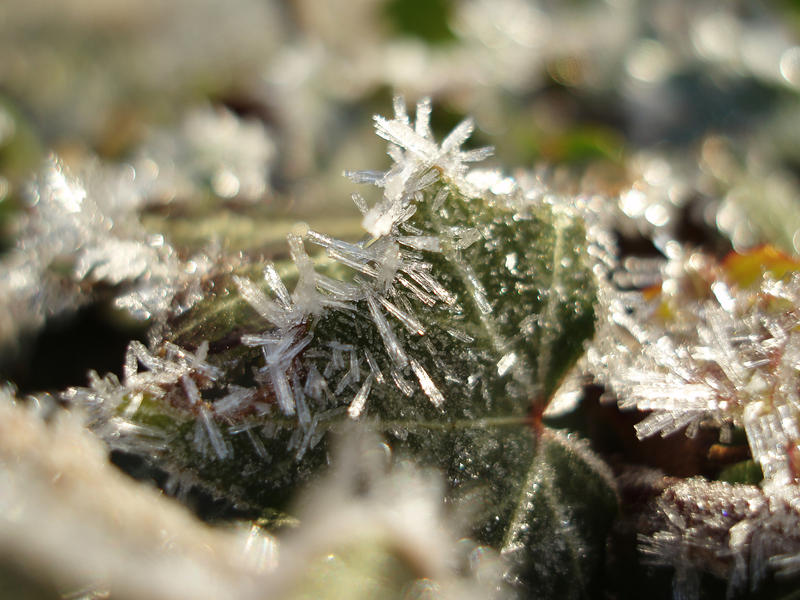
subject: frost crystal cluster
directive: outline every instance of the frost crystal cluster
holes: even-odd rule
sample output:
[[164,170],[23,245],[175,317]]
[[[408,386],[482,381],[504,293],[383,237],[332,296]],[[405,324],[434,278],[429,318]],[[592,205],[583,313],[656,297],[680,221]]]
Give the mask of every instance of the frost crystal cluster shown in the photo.
[[[19,233],[16,247],[4,256],[0,268],[4,274],[2,278],[3,320],[0,338],[5,345],[12,345],[20,334],[41,326],[45,319],[76,308],[88,300],[81,287],[82,281],[103,282],[113,285],[136,281],[136,289],[129,292],[140,298],[134,303],[143,310],[148,290],[179,278],[180,264],[162,236],[149,234],[140,225],[137,213],[147,201],[138,188],[133,170],[94,167],[82,179],[72,176],[57,158],[51,157],[28,192],[30,212]],[[130,300],[121,295],[118,302],[129,305]]]
[[668,486],[659,499],[656,510],[661,530],[645,540],[645,550],[656,563],[672,564],[676,569],[676,587],[689,596],[698,593],[697,567],[727,579],[732,593],[748,587],[755,590],[771,570],[785,576],[795,572],[800,556],[800,511],[797,456],[800,449],[800,398],[797,379],[800,368],[799,304],[800,282],[796,261],[768,247],[747,255],[730,255],[722,264],[698,252],[676,258],[663,265],[658,283],[643,291],[607,292],[606,312],[595,347],[588,353],[595,370],[614,391],[621,409],[639,409],[648,415],[634,426],[640,440],[654,435],[669,436],[683,429],[692,438],[705,428],[718,429],[721,443],[732,444],[735,430],[743,430],[752,456],[764,476],[759,487],[696,479]]
[[[283,511],[292,487],[313,478],[328,463],[330,436],[356,422],[385,436],[387,448],[400,459],[441,470],[446,475],[448,504],[468,519],[470,534],[505,557],[505,581],[520,592],[541,589],[575,598],[598,577],[603,555],[597,551],[608,529],[616,500],[611,472],[575,437],[548,430],[540,418],[568,368],[576,361],[593,329],[594,282],[583,223],[577,210],[544,193],[540,185],[527,190],[494,171],[469,170],[468,164],[490,155],[491,149],[462,150],[473,128],[471,119],[463,122],[438,144],[429,126],[430,100],[419,102],[413,123],[397,98],[394,119],[375,118],[377,134],[388,140],[393,166],[386,172],[349,172],[351,180],[374,183],[383,193],[371,206],[361,195],[353,194],[366,235],[358,242],[343,241],[306,227],[288,235],[289,261],[244,263],[209,277],[208,295],[186,311],[172,311],[147,347],[137,341],[129,345],[122,379],[93,375],[90,388],[72,388],[60,396],[67,404],[88,410],[90,427],[113,448],[149,457],[171,477],[167,489],[186,491],[194,486],[236,502],[241,509]],[[573,469],[582,474],[591,491],[579,495],[563,475]],[[556,542],[530,547],[533,524]],[[587,500],[602,508],[602,518],[588,519]],[[558,520],[549,510],[558,505]]]
[[[118,287],[115,304],[140,320],[185,310],[198,299],[196,284],[215,258],[213,239],[192,256],[173,248],[161,233],[152,233],[142,222],[143,211],[198,194],[207,188],[221,198],[235,197],[249,201],[260,199],[268,189],[269,169],[274,153],[272,141],[260,125],[243,121],[226,111],[197,110],[189,114],[180,135],[156,134],[140,148],[131,164],[112,166],[89,160],[76,175],[56,156],[52,154],[25,192],[27,213],[17,226],[15,247],[0,261],[2,309],[0,316],[0,342],[11,350],[19,338],[40,328],[46,320],[75,310],[95,299],[91,292],[98,282]],[[172,303],[180,290],[180,302]]]

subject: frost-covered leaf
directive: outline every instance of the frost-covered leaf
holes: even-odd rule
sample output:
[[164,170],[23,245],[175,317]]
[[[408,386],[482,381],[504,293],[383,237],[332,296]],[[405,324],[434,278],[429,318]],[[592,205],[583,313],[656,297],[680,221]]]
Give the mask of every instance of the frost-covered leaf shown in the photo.
[[[583,222],[571,208],[513,185],[489,191],[497,176],[470,173],[465,164],[476,156],[460,148],[472,125],[465,122],[439,147],[427,126],[427,103],[420,103],[414,128],[399,109],[396,120],[376,119],[379,132],[391,141],[392,170],[368,178],[384,189],[383,199],[364,211],[364,227],[371,234],[358,243],[345,242],[312,230],[288,235],[291,264],[245,264],[211,278],[207,298],[169,324],[149,349],[137,343],[130,347],[123,382],[96,378],[90,389],[72,389],[64,398],[93,409],[96,429],[116,447],[151,455],[182,484],[199,484],[245,507],[282,509],[297,486],[315,476],[328,460],[328,432],[360,420],[381,433],[397,454],[446,473],[448,502],[472,514],[471,529],[476,539],[500,549],[514,546],[514,566],[508,577],[523,588],[550,593],[565,578],[578,583],[564,592],[576,598],[585,593],[600,562],[614,494],[588,451],[557,443],[558,435],[541,433],[540,417],[553,393],[593,332],[594,285]],[[536,527],[565,536],[566,547],[538,549],[552,561],[571,556],[565,569],[538,569],[539,560],[529,560],[526,535],[537,536]],[[567,529],[586,516],[587,499],[570,490],[573,485],[597,490],[590,500],[601,526],[586,533]],[[324,250],[327,259],[318,268],[307,254],[314,247]],[[542,517],[544,506],[553,506],[567,521]],[[537,492],[538,479],[548,492]]]
[[519,582],[546,598],[580,598],[589,596],[604,566],[606,537],[616,510],[617,504],[611,470],[589,451],[584,442],[562,434],[544,430],[540,436],[530,470],[519,491],[523,496],[503,544],[503,555],[512,565]]
[[685,428],[690,437],[702,426],[720,427],[723,441],[731,436],[732,426],[744,428],[753,457],[760,464],[767,482],[780,485],[796,480],[795,469],[791,456],[800,441],[800,402],[797,395],[798,343],[797,330],[800,283],[795,261],[767,247],[749,255],[733,254],[722,264],[698,253],[672,260],[664,266],[664,282],[654,289],[609,295],[602,343],[606,350],[602,359],[595,364],[596,371],[618,393],[620,407],[651,411],[636,427],[640,439],[657,433],[665,436]]
[[[656,530],[652,535],[642,536],[643,552],[650,563],[674,567],[675,573],[674,589],[676,597],[696,595],[701,588],[700,572],[710,573],[727,582],[729,598],[748,592],[756,597],[776,598],[783,597],[778,591],[788,582],[789,590],[796,586],[800,572],[800,538],[798,531],[797,486],[791,485],[779,491],[767,491],[752,485],[709,482],[697,477],[671,484],[656,501]],[[770,584],[763,590],[766,581]]]
[[109,464],[103,444],[84,428],[80,415],[62,410],[47,395],[18,401],[8,389],[1,388],[0,397],[0,587],[4,597],[34,599],[119,597],[169,600],[223,597],[238,600],[313,598],[405,598],[410,589],[434,591],[439,600],[506,598],[497,553],[459,537],[441,502],[442,482],[438,473],[424,473],[409,463],[390,467],[386,446],[375,436],[354,431],[337,445],[328,475],[292,503],[304,526],[283,532],[279,539],[266,533],[260,525],[238,524],[213,528],[195,518],[184,506],[142,483],[133,481]]
[[[797,384],[800,350],[797,325],[800,302],[800,278],[797,260],[767,245],[747,253],[733,253],[721,262],[698,252],[676,257],[661,267],[662,283],[647,289],[626,292],[603,290],[605,314],[598,343],[603,350],[589,352],[591,367],[615,391],[620,408],[646,410],[647,414],[635,427],[639,438],[683,432],[693,438],[701,428],[719,429],[722,443],[732,442],[735,428],[744,432],[753,461],[722,471],[719,482],[687,481],[675,485],[662,496],[654,518],[663,520],[656,533],[645,539],[643,548],[657,562],[675,567],[676,589],[682,594],[697,593],[701,571],[726,578],[731,595],[741,589],[759,590],[776,572],[777,554],[797,552],[792,538],[798,498],[798,449],[800,445],[800,401]],[[713,520],[711,514],[721,514],[724,518]]]

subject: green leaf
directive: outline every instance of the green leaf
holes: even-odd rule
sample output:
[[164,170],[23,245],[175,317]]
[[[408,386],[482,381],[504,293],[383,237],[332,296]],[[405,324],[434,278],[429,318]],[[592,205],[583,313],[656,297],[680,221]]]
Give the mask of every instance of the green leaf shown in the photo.
[[[352,301],[347,308],[333,307],[315,311],[289,327],[273,327],[244,300],[230,271],[212,279],[207,299],[168,325],[155,353],[163,358],[170,352],[167,341],[193,351],[209,341],[211,363],[225,374],[217,379],[202,376],[201,369],[161,384],[161,393],[148,393],[134,412],[126,402],[116,411],[159,436],[153,451],[162,466],[247,508],[283,510],[299,485],[314,478],[328,463],[327,433],[356,418],[382,433],[397,456],[441,470],[448,480],[448,503],[471,514],[471,534],[478,540],[509,553],[513,567],[509,575],[522,589],[549,597],[581,597],[587,593],[598,572],[615,501],[609,478],[589,451],[542,427],[540,416],[565,373],[573,365],[593,331],[594,286],[582,220],[566,208],[546,202],[524,204],[505,197],[468,197],[446,180],[429,187],[404,226],[410,236],[438,236],[438,249],[399,250],[413,240],[392,236],[375,241],[386,255],[385,262],[368,262],[360,268],[378,280],[383,269],[390,275],[382,292]],[[302,347],[278,373],[264,361],[269,349],[246,347],[237,339],[265,333],[287,339],[284,349]],[[252,389],[251,397],[236,410],[223,410],[230,383]],[[203,394],[202,407],[187,401],[186,377],[191,377]],[[343,264],[328,263],[326,273],[357,283],[363,273],[342,273]],[[298,278],[286,264],[279,266],[285,281],[304,286],[302,270]],[[261,265],[245,265],[235,270],[255,282]],[[262,281],[258,285],[277,307],[281,294]],[[296,414],[280,409],[282,395],[290,394]],[[306,240],[323,239],[311,233]]]
[[613,477],[609,469],[577,439],[551,430],[543,430],[539,438],[530,469],[519,490],[522,495],[503,544],[503,553],[512,565],[518,581],[525,589],[534,590],[543,598],[582,598],[590,596],[602,575],[606,539],[616,512],[618,500],[614,492]]
[[751,485],[759,485],[763,479],[763,473],[760,465],[753,460],[746,460],[728,466],[721,470],[717,478],[719,481],[726,481],[730,483],[739,483]]
[[451,42],[456,39],[449,27],[449,23],[453,7],[451,0],[391,0],[385,4],[384,11],[392,28],[399,34],[416,37],[432,44]]

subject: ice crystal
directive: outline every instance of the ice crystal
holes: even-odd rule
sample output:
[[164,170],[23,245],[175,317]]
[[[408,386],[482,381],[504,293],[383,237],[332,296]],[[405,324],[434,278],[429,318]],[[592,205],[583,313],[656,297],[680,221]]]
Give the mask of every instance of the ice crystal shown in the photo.
[[[4,314],[13,319],[4,324],[3,340],[18,338],[18,331],[40,326],[46,318],[80,305],[85,299],[78,285],[84,280],[105,282],[113,285],[148,278],[165,281],[178,269],[178,263],[160,236],[149,235],[139,224],[136,212],[145,201],[137,188],[133,171],[125,168],[90,168],[83,178],[73,176],[54,155],[47,162],[36,181],[31,184],[28,195],[30,210],[19,234],[16,246],[4,259],[0,267],[5,274],[2,278]],[[70,276],[64,282],[58,272],[58,265],[64,263],[70,268]]]
[[729,581],[730,590],[746,587],[756,590],[771,568],[770,557],[799,551],[791,537],[780,538],[796,518],[797,474],[796,452],[800,441],[800,399],[797,394],[800,281],[794,261],[769,248],[742,255],[733,254],[721,264],[697,252],[671,260],[661,268],[662,282],[644,291],[606,292],[604,337],[598,339],[599,349],[590,352],[590,362],[615,393],[622,409],[636,408],[648,414],[635,426],[638,437],[667,436],[683,430],[691,437],[704,427],[719,428],[722,442],[730,442],[733,428],[743,428],[752,456],[765,476],[760,488],[736,487],[720,482],[691,481],[677,485],[662,496],[658,510],[666,527],[645,540],[645,551],[658,561],[676,568],[677,597],[696,595],[697,569],[713,572]]
[[[754,286],[743,286],[725,279],[724,269],[717,272],[698,253],[666,265],[667,279],[661,284],[662,294],[652,301],[643,300],[638,292],[625,294],[609,303],[608,321],[612,330],[608,343],[617,345],[615,349],[603,355],[610,385],[616,390],[623,408],[634,407],[651,412],[636,428],[639,436],[666,435],[687,427],[690,436],[701,426],[711,425],[723,428],[723,436],[734,426],[744,428],[754,457],[761,465],[767,482],[780,486],[796,479],[787,451],[800,441],[798,418],[800,406],[793,383],[797,373],[797,301],[800,297],[800,280],[795,274],[778,281],[767,276]],[[689,285],[700,287],[699,297],[692,303],[677,308],[671,300],[679,294],[690,294]]]
[[3,318],[0,324],[0,337],[7,343],[20,338],[20,333],[40,327],[46,319],[74,309],[93,299],[91,292],[99,282],[116,287],[115,304],[138,319],[165,318],[168,313],[181,313],[199,299],[199,280],[211,267],[216,251],[213,245],[186,260],[181,259],[164,235],[146,230],[139,217],[146,207],[163,201],[153,195],[152,184],[146,174],[128,165],[111,166],[90,161],[74,175],[57,156],[51,155],[27,189],[27,211],[21,223],[15,247],[1,261]]
[[[208,350],[208,344],[203,342],[195,354],[171,344],[165,344],[166,357],[162,358],[154,355],[142,343],[134,341],[129,346],[125,361],[125,384],[130,390],[145,392],[158,396],[163,395],[163,386],[181,382],[187,391],[187,398],[193,404],[197,403],[198,395],[196,384],[188,376],[193,375],[210,380],[214,380],[221,376],[221,370],[205,361]],[[145,367],[147,371],[139,372],[139,366]]]
[[460,187],[464,187],[468,163],[482,160],[491,155],[493,150],[489,147],[468,151],[461,150],[462,144],[468,139],[474,128],[473,120],[468,119],[459,124],[443,141],[440,145],[435,142],[430,126],[430,99],[425,99],[418,103],[415,124],[410,123],[403,100],[399,97],[395,101],[395,119],[389,120],[379,116],[375,117],[377,134],[391,143],[389,153],[395,161],[394,168],[377,176],[374,172],[351,172],[347,175],[357,181],[370,181],[384,189],[384,199],[365,214],[363,222],[365,230],[376,237],[385,236],[397,225],[410,216],[411,203],[415,193],[423,190],[437,179],[439,174]]
[[[394,289],[403,274],[418,285],[405,283],[420,296],[430,294],[449,305],[454,303],[453,295],[428,272],[431,267],[413,251],[441,252],[439,236],[420,233],[402,236],[399,229],[415,214],[422,193],[443,176],[451,186],[466,187],[467,163],[487,157],[492,150],[464,151],[460,149],[474,127],[469,119],[459,125],[440,145],[435,142],[429,125],[430,99],[417,104],[417,117],[414,125],[410,123],[402,98],[396,98],[394,120],[375,117],[377,134],[390,141],[390,155],[396,160],[393,168],[384,173],[352,172],[347,175],[356,180],[371,182],[384,190],[383,199],[371,208],[365,208],[363,227],[373,236],[369,243],[347,243],[311,230],[304,235],[307,240],[324,248],[329,257],[360,274],[352,283],[335,280],[316,271],[306,254],[303,241],[297,236],[289,236],[291,253],[299,273],[299,280],[291,297],[272,266],[265,269],[265,280],[276,300],[269,299],[258,286],[246,279],[235,278],[241,294],[254,309],[281,332],[274,343],[264,341],[263,349],[278,404],[287,416],[295,413],[295,400],[289,386],[289,376],[283,369],[292,369],[293,354],[281,344],[313,315],[321,315],[324,306],[339,310],[355,310],[357,302],[365,302],[371,320],[383,343],[384,350],[397,370],[410,366],[422,390],[434,405],[441,406],[445,399],[423,366],[408,357],[387,314],[413,334],[424,336],[425,328],[406,301],[407,309],[401,308],[387,298],[396,294]],[[371,380],[364,380],[348,411],[353,418],[360,415],[370,392]],[[357,385],[361,378],[355,362],[333,389],[337,396],[352,383]],[[465,267],[481,312],[491,311],[476,276]],[[324,371],[326,377],[343,365],[336,365],[338,353],[334,347],[331,362]],[[398,371],[393,377],[405,394],[411,388]],[[381,377],[373,376],[378,382],[384,379],[372,360],[370,367]],[[260,338],[248,335],[244,341],[253,345]]]
[[730,594],[745,592],[756,593],[771,571],[785,577],[796,573],[800,555],[798,491],[796,484],[767,492],[759,487],[707,481],[696,477],[669,486],[657,500],[656,517],[660,529],[651,536],[642,536],[642,550],[651,563],[672,566],[676,571],[674,591],[675,598],[696,597],[699,589],[698,571],[710,572],[727,581]]

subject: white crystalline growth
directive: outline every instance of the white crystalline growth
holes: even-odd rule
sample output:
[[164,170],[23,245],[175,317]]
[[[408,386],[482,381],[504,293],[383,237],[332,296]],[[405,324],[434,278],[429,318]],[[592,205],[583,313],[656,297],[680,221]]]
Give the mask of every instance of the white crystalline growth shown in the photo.
[[[18,330],[38,327],[49,317],[77,307],[91,298],[84,283],[104,282],[113,285],[127,284],[115,303],[138,319],[164,313],[170,308],[177,289],[185,290],[185,306],[198,298],[189,286],[192,276],[207,270],[209,261],[199,257],[183,263],[162,236],[149,233],[140,223],[139,212],[152,200],[145,194],[146,182],[130,165],[107,165],[87,160],[75,175],[55,156],[51,154],[27,189],[28,209],[20,219],[16,245],[0,262],[0,309],[0,313],[11,315],[10,319],[0,318],[0,339],[11,341],[18,338]],[[70,266],[68,272],[50,268],[55,264]]]
[[52,155],[29,190],[29,196],[33,211],[18,243],[19,251],[34,253],[43,269],[55,258],[74,258],[74,279],[81,280],[88,278],[117,284],[125,280],[133,280],[162,265],[174,269],[178,266],[168,247],[149,236],[141,225],[137,213],[147,202],[134,170],[128,166],[113,167],[90,163],[79,176],[72,175],[59,159]]
[[656,502],[657,531],[642,538],[642,549],[647,561],[652,564],[672,566],[675,570],[674,598],[698,597],[699,571],[709,572],[728,582],[729,597],[737,597],[744,589],[754,593],[771,571],[779,576],[796,574],[800,565],[800,512],[797,505],[798,487],[794,485],[770,492],[751,485],[736,485],[719,481],[710,482],[700,478],[690,478],[667,487]]
[[[295,414],[297,389],[313,391],[312,399],[320,403],[324,389],[339,397],[360,385],[350,404],[350,417],[360,417],[373,387],[388,383],[390,378],[381,373],[373,356],[366,354],[370,375],[362,382],[359,368],[345,369],[341,348],[328,349],[329,363],[302,371],[280,354],[286,350],[283,341],[292,340],[313,320],[332,310],[355,312],[359,303],[383,343],[383,350],[393,366],[391,381],[404,395],[411,396],[415,390],[405,376],[415,376],[421,392],[438,408],[446,401],[433,378],[418,361],[410,358],[398,334],[398,325],[413,336],[426,336],[425,327],[395,288],[411,294],[428,306],[440,304],[449,309],[455,306],[456,298],[431,273],[424,253],[442,253],[438,232],[424,232],[408,224],[423,196],[422,192],[441,178],[455,189],[472,189],[466,177],[469,163],[483,159],[492,153],[490,148],[467,151],[460,149],[475,127],[471,119],[463,121],[439,145],[434,138],[430,126],[431,101],[427,98],[418,103],[415,123],[410,123],[402,97],[394,101],[395,118],[375,117],[376,133],[390,142],[389,153],[396,164],[387,172],[351,172],[346,175],[359,182],[374,184],[383,189],[383,198],[370,209],[361,196],[355,195],[354,202],[364,216],[363,225],[372,238],[356,243],[346,242],[312,230],[288,236],[291,256],[300,275],[294,289],[290,294],[271,264],[266,267],[262,285],[236,276],[235,281],[241,295],[272,328],[262,333],[243,335],[245,345],[261,347],[266,358],[261,380],[272,387],[276,403],[287,417]],[[342,281],[317,272],[305,249],[305,242],[322,247],[329,259],[354,272],[353,280]],[[482,312],[490,312],[491,308],[477,279],[472,277]],[[308,373],[302,386],[291,383],[301,371]],[[444,188],[432,202],[439,207],[448,191]],[[360,360],[355,353],[350,360]]]
[[169,402],[178,401],[195,414],[194,444],[197,451],[204,455],[211,453],[220,460],[232,457],[232,449],[224,437],[218,421],[226,418],[252,401],[253,390],[234,386],[229,386],[229,393],[213,403],[203,398],[203,390],[222,381],[223,370],[207,361],[209,342],[204,342],[193,352],[166,341],[152,351],[138,341],[132,341],[128,347],[123,368],[124,375],[122,385],[113,374],[102,378],[91,372],[89,388],[73,387],[61,394],[61,399],[71,406],[79,407],[88,412],[88,427],[112,448],[152,455],[169,451],[172,440],[164,431],[136,423],[135,417],[145,398],[169,398]]
[[618,280],[625,287],[661,285],[655,298],[638,291],[624,292],[611,285],[600,285],[600,318],[595,344],[587,355],[589,368],[613,391],[621,408],[637,408],[649,414],[635,426],[639,438],[683,432],[692,437],[702,427],[719,428],[722,441],[729,441],[733,427],[743,428],[753,458],[765,476],[759,486],[710,482],[695,477],[667,487],[650,515],[653,531],[640,537],[641,549],[649,562],[674,567],[673,597],[690,599],[699,597],[701,573],[711,573],[728,582],[730,597],[757,592],[762,582],[772,576],[796,576],[800,569],[798,452],[800,448],[800,397],[797,384],[800,367],[800,278],[796,273],[777,280],[767,272],[752,284],[742,285],[730,276],[727,267],[700,253],[679,254],[655,270],[639,261],[629,264]]
[[[702,425],[719,427],[724,441],[733,426],[744,428],[752,455],[764,472],[766,486],[782,486],[796,481],[797,476],[792,457],[800,447],[800,395],[796,386],[800,364],[800,309],[800,277],[796,276],[776,282],[766,277],[758,290],[742,289],[719,280],[709,286],[709,295],[693,301],[684,301],[685,307],[665,320],[658,313],[659,303],[645,301],[640,293],[603,292],[604,322],[597,337],[598,345],[589,355],[591,367],[614,391],[622,408],[637,408],[650,414],[635,426],[640,439],[656,434],[664,436],[683,429],[692,437]],[[688,263],[668,264],[665,268],[664,294],[680,293],[680,276],[671,279],[669,272],[678,273],[693,261],[690,256]]]
[[482,160],[492,154],[493,150],[489,147],[465,151],[461,147],[474,130],[474,122],[468,118],[463,121],[439,144],[435,141],[430,126],[431,100],[423,99],[417,105],[416,120],[412,127],[402,98],[395,98],[395,118],[390,120],[380,116],[375,117],[376,131],[379,136],[390,142],[389,154],[396,163],[390,170],[378,177],[373,173],[346,173],[356,181],[372,181],[384,190],[383,200],[367,211],[363,220],[364,229],[376,238],[389,234],[394,226],[403,221],[414,193],[433,183],[439,175],[458,186],[466,185],[465,176],[468,169],[468,163]]
[[[147,349],[141,342],[132,341],[126,353],[124,369],[124,383],[127,389],[134,393],[146,392],[157,397],[163,396],[167,387],[180,383],[186,392],[187,399],[193,404],[197,404],[199,399],[196,383],[189,377],[194,376],[213,381],[219,379],[222,375],[221,369],[207,362],[208,342],[203,342],[194,353],[168,342],[164,344],[164,356],[159,356]],[[142,366],[145,370],[139,371]]]
[[170,442],[167,435],[159,429],[132,422],[130,417],[135,414],[141,404],[142,395],[133,393],[129,388],[121,384],[115,375],[109,374],[102,378],[92,371],[89,375],[89,387],[70,387],[59,395],[60,400],[68,406],[77,407],[86,414],[86,426],[96,435],[113,449],[146,455],[150,455],[167,450]]

